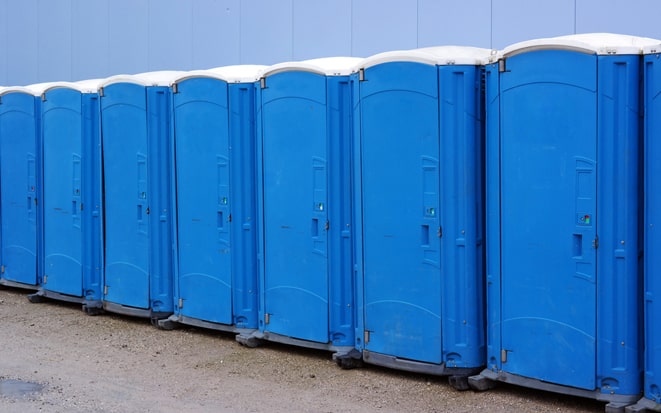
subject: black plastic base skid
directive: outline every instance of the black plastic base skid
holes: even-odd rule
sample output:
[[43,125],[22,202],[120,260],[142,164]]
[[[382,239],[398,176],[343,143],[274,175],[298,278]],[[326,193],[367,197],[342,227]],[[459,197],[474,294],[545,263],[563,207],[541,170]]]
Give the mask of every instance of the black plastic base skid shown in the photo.
[[637,403],[626,407],[625,410],[626,413],[635,413],[650,412],[648,413],[657,412],[661,412],[661,403],[656,403],[655,401],[645,398],[641,398]]
[[468,383],[471,388],[478,391],[488,390],[496,385],[496,382],[503,382],[513,384],[519,386],[568,395],[593,399],[606,402],[605,413],[625,413],[626,409],[638,400],[641,395],[604,394],[598,390],[588,390],[546,382],[540,380],[513,374],[503,371],[496,372],[485,368],[480,374],[469,377]]
[[355,349],[352,349],[347,352],[337,352],[333,354],[333,359],[340,368],[345,369],[350,369],[359,368],[363,366],[362,353]]

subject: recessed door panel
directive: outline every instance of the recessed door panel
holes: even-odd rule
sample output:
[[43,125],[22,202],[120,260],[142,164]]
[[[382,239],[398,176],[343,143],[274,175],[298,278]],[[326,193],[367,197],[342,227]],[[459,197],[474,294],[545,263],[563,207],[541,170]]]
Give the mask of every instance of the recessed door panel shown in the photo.
[[56,89],[48,94],[43,106],[44,185],[44,278],[43,283],[45,289],[75,296],[82,296],[82,229],[83,199],[81,94],[77,91],[65,89]]
[[329,310],[328,297],[327,210],[329,206],[327,196],[327,145],[326,80],[324,76],[302,72],[288,72],[271,76],[266,79],[267,87],[262,90],[263,102],[262,117],[263,127],[263,189],[265,312],[268,318],[265,329],[276,333],[307,340],[325,343],[329,341],[328,314]]
[[506,60],[506,72],[501,73],[501,244],[502,268],[502,369],[508,372],[549,382],[593,390],[596,378],[596,226],[597,220],[596,201],[597,133],[596,56],[564,51],[540,51],[517,55]]
[[102,100],[102,119],[105,203],[106,264],[105,277],[105,300],[110,302],[138,308],[149,308],[149,250],[148,239],[149,235],[150,195],[148,191],[148,156],[145,89],[141,86],[130,84],[115,84],[105,88]]
[[38,206],[37,177],[37,159],[35,108],[34,96],[21,93],[13,93],[2,96],[2,104],[0,104],[0,202],[2,225],[2,273],[0,277],[7,280],[32,285],[37,285],[37,210]]
[[232,324],[232,247],[230,242],[232,221],[231,216],[229,138],[228,123],[227,88],[225,81],[199,78],[184,81],[178,85],[178,93],[174,94],[177,202],[179,292],[183,306],[180,310],[182,315],[207,321]]
[[365,323],[368,339],[364,347],[371,351],[417,361],[441,363],[441,297],[439,197],[439,135],[437,70],[435,66],[412,63],[392,63],[365,69],[365,80],[360,85],[362,185],[362,203],[364,267]]

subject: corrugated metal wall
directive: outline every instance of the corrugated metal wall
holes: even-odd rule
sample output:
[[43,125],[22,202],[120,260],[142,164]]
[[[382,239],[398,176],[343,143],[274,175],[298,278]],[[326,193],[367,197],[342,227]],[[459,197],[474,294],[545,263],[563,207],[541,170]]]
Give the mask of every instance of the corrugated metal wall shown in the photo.
[[657,0],[313,0],[0,0],[0,84],[10,85],[59,80],[73,80],[164,69],[195,69],[242,63],[270,64],[282,61],[337,55],[367,56],[382,51],[445,44],[455,44],[497,48],[525,39],[583,32],[606,31],[661,38],[661,26],[655,19],[661,12],[661,2]]

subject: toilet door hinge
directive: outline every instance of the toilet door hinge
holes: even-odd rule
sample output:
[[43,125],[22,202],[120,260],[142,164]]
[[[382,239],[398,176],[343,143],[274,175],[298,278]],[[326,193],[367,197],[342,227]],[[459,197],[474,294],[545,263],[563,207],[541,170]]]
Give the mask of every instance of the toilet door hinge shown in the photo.
[[500,59],[498,62],[499,72],[506,72],[506,60],[504,59]]
[[178,303],[178,307],[179,309],[183,308],[184,303],[183,298],[179,298]]
[[106,295],[108,294],[108,287],[106,284],[104,287],[103,294]]
[[593,240],[592,242],[592,246],[595,250],[596,249],[599,247],[599,239],[597,235]]
[[269,324],[270,322],[270,315],[269,313],[265,313],[264,320],[265,324]]
[[365,69],[363,68],[362,67],[359,71],[359,81],[365,81]]
[[43,283],[45,284],[47,283],[48,275],[44,275],[43,279]]
[[5,265],[2,265],[0,268],[0,273],[4,274],[5,272]]
[[442,226],[439,226],[437,232],[437,234],[438,238],[442,238],[443,234],[443,231]]
[[364,332],[364,343],[365,345],[369,343],[370,341],[370,331],[366,330]]
[[508,350],[502,349],[501,349],[501,361],[502,363],[506,363],[507,361],[507,356]]

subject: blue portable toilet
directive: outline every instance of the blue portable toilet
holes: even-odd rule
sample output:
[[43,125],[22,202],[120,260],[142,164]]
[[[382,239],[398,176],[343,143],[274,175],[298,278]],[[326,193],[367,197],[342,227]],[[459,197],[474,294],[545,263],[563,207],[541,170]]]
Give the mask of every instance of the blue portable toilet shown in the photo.
[[248,334],[257,328],[258,306],[256,178],[256,149],[255,96],[259,86],[260,73],[266,66],[239,65],[200,71],[186,72],[173,82],[173,112],[175,160],[173,210],[177,212],[174,237],[176,241],[174,295],[174,315],[158,324],[164,328],[174,328],[173,322],[220,330],[232,331]]
[[43,217],[43,266],[39,291],[29,297],[32,302],[39,302],[44,297],[66,301],[82,303],[84,310],[90,314],[97,312],[101,307],[102,260],[101,155],[99,116],[98,79],[72,83],[61,82],[47,85],[41,95],[41,121],[43,153],[43,199],[42,203]]
[[661,246],[661,237],[657,228],[661,214],[661,161],[661,147],[658,142],[661,137],[661,39],[657,44],[644,47],[643,80],[644,122],[644,228],[644,296],[642,301],[644,306],[644,354],[643,396],[636,405],[627,407],[627,412],[661,411],[661,327],[661,275],[661,260],[657,253]]
[[40,95],[44,84],[39,84],[26,87],[9,87],[0,89],[0,253],[0,285],[31,289],[36,289],[40,281],[41,213],[42,188],[41,183],[41,164]]
[[[282,63],[268,68],[262,78],[258,106],[258,177],[260,288],[259,332],[254,337],[306,347],[335,351],[335,356],[343,356],[353,350],[354,324],[351,243],[352,239],[350,177],[350,92],[349,75],[358,58],[326,58],[307,61]],[[244,343],[248,339],[239,337],[239,341]]]
[[467,388],[467,375],[479,372],[485,363],[483,284],[483,197],[482,156],[483,152],[482,81],[482,62],[490,55],[490,50],[468,47],[445,46],[440,47],[382,53],[365,59],[354,76],[353,89],[355,177],[355,203],[358,325],[355,346],[362,350],[364,362],[402,370],[450,376],[453,387]]
[[136,75],[119,75],[108,78],[100,84],[103,165],[105,236],[105,257],[103,307],[107,311],[150,318],[154,321],[167,317],[173,312],[172,237],[171,189],[170,182],[172,157],[171,138],[171,94],[170,83],[183,72],[152,72]]
[[487,287],[487,368],[469,382],[478,389],[487,387],[492,380],[610,402],[606,410],[616,410],[638,399],[641,391],[640,292],[641,285],[639,212],[641,193],[639,141],[642,137],[640,118],[641,47],[651,40],[611,34],[586,34],[528,41],[507,47],[486,67]]

